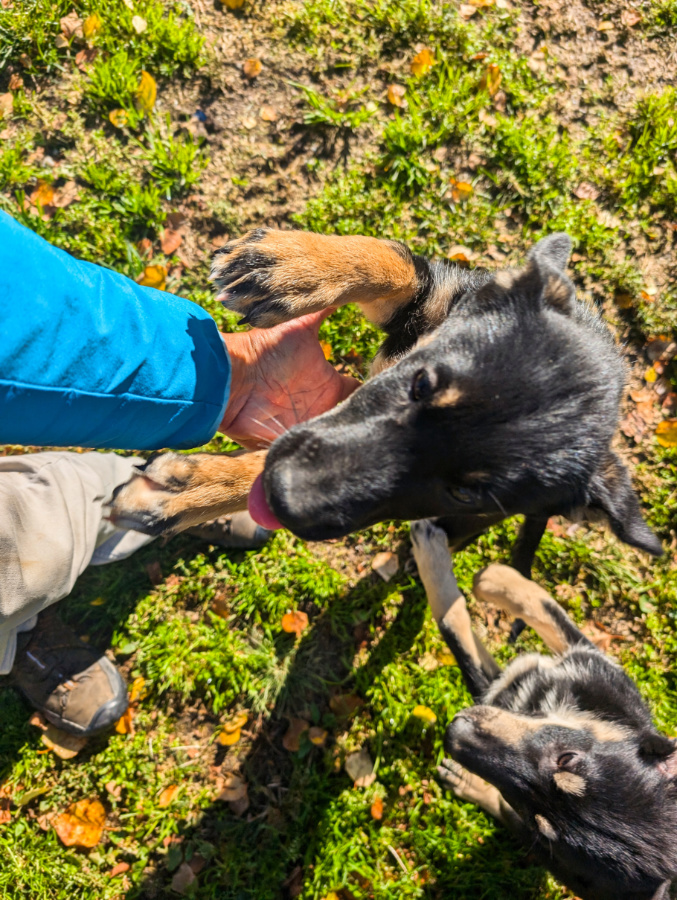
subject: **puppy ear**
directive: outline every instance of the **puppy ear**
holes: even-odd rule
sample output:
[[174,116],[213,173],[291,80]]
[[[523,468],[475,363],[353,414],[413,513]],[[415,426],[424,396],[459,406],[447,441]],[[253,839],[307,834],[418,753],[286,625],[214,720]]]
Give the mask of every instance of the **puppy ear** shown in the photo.
[[663,549],[659,540],[648,527],[642,517],[638,501],[631,484],[628,472],[615,453],[610,451],[604,463],[592,478],[588,489],[587,508],[591,513],[601,512],[607,517],[611,530],[623,542],[656,556],[662,555]]
[[543,239],[531,248],[528,254],[532,267],[538,274],[542,283],[542,297],[545,304],[555,308],[566,314],[570,313],[574,310],[575,296],[575,287],[565,273],[572,247],[572,241],[566,233],[556,233]]
[[568,264],[572,248],[571,238],[564,232],[551,234],[537,242],[528,253],[528,258],[540,266],[545,266],[552,269],[556,272],[564,273]]

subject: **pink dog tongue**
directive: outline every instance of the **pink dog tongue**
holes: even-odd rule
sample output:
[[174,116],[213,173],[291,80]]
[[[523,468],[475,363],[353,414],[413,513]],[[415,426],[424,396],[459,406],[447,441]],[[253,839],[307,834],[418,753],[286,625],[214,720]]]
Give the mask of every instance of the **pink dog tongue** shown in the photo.
[[249,512],[252,517],[258,524],[267,529],[272,530],[280,529],[284,527],[275,516],[270,508],[266,499],[263,484],[263,477],[261,473],[256,479],[249,494],[248,503]]

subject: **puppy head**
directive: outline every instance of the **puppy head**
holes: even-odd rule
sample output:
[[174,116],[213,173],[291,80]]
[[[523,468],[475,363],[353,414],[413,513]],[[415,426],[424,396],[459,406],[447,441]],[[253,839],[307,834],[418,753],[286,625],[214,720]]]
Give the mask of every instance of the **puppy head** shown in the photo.
[[575,300],[573,287],[563,271],[571,245],[567,235],[555,235],[535,245],[523,270],[500,273],[489,281],[480,279],[455,301],[441,326],[399,361],[366,383],[337,409],[292,429],[273,444],[266,464],[264,486],[268,503],[281,522],[303,538],[316,539],[339,536],[387,518],[457,517],[469,536],[508,515],[566,513],[595,504],[625,540],[656,553],[661,548],[642,521],[627,478],[608,447],[616,427],[624,375],[621,358],[605,326]]
[[452,758],[496,787],[520,817],[524,831],[522,837],[539,852],[544,865],[584,900],[646,900],[663,896],[666,883],[677,876],[677,749],[672,741],[653,731],[636,735],[633,730],[583,714],[539,717],[518,715],[495,707],[479,706],[460,712],[447,729],[445,745]]

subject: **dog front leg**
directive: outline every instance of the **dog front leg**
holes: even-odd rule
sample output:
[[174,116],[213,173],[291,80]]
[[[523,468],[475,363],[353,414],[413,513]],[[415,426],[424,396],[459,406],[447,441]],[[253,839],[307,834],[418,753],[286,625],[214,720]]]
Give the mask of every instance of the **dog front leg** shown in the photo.
[[581,632],[574,623],[544,589],[509,566],[494,563],[475,575],[473,592],[477,598],[489,603],[524,621],[535,630],[553,653],[562,654],[573,646],[595,647]]
[[329,236],[290,230],[258,229],[224,245],[214,256],[211,277],[218,290],[218,297],[229,309],[244,315],[246,322],[259,327],[269,327],[309,313],[353,303],[358,304],[369,320],[383,327],[428,284],[428,264],[415,258],[405,246],[397,242],[361,236]]
[[116,489],[110,507],[110,519],[120,527],[134,529],[150,535],[171,534],[237,511],[246,509],[249,492],[256,478],[263,469],[266,451],[230,455],[197,453],[186,455],[171,452],[159,454],[151,459],[125,484]]
[[452,790],[459,799],[476,804],[487,813],[508,827],[515,827],[521,825],[521,821],[518,815],[514,810],[504,799],[496,788],[451,759],[444,759],[437,769],[439,775],[443,785]]
[[464,596],[459,589],[454,575],[445,532],[430,520],[420,520],[411,524],[411,534],[415,558],[433,615],[445,640],[455,657],[474,700],[480,698],[500,671],[496,663],[473,631]]

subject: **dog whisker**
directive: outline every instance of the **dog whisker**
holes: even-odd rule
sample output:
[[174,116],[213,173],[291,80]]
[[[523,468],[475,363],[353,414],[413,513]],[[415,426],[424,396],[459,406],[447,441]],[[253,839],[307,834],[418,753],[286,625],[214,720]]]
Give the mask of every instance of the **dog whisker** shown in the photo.
[[494,502],[503,515],[504,515],[507,519],[508,515],[505,509],[496,496],[492,492],[487,490],[487,493]]

